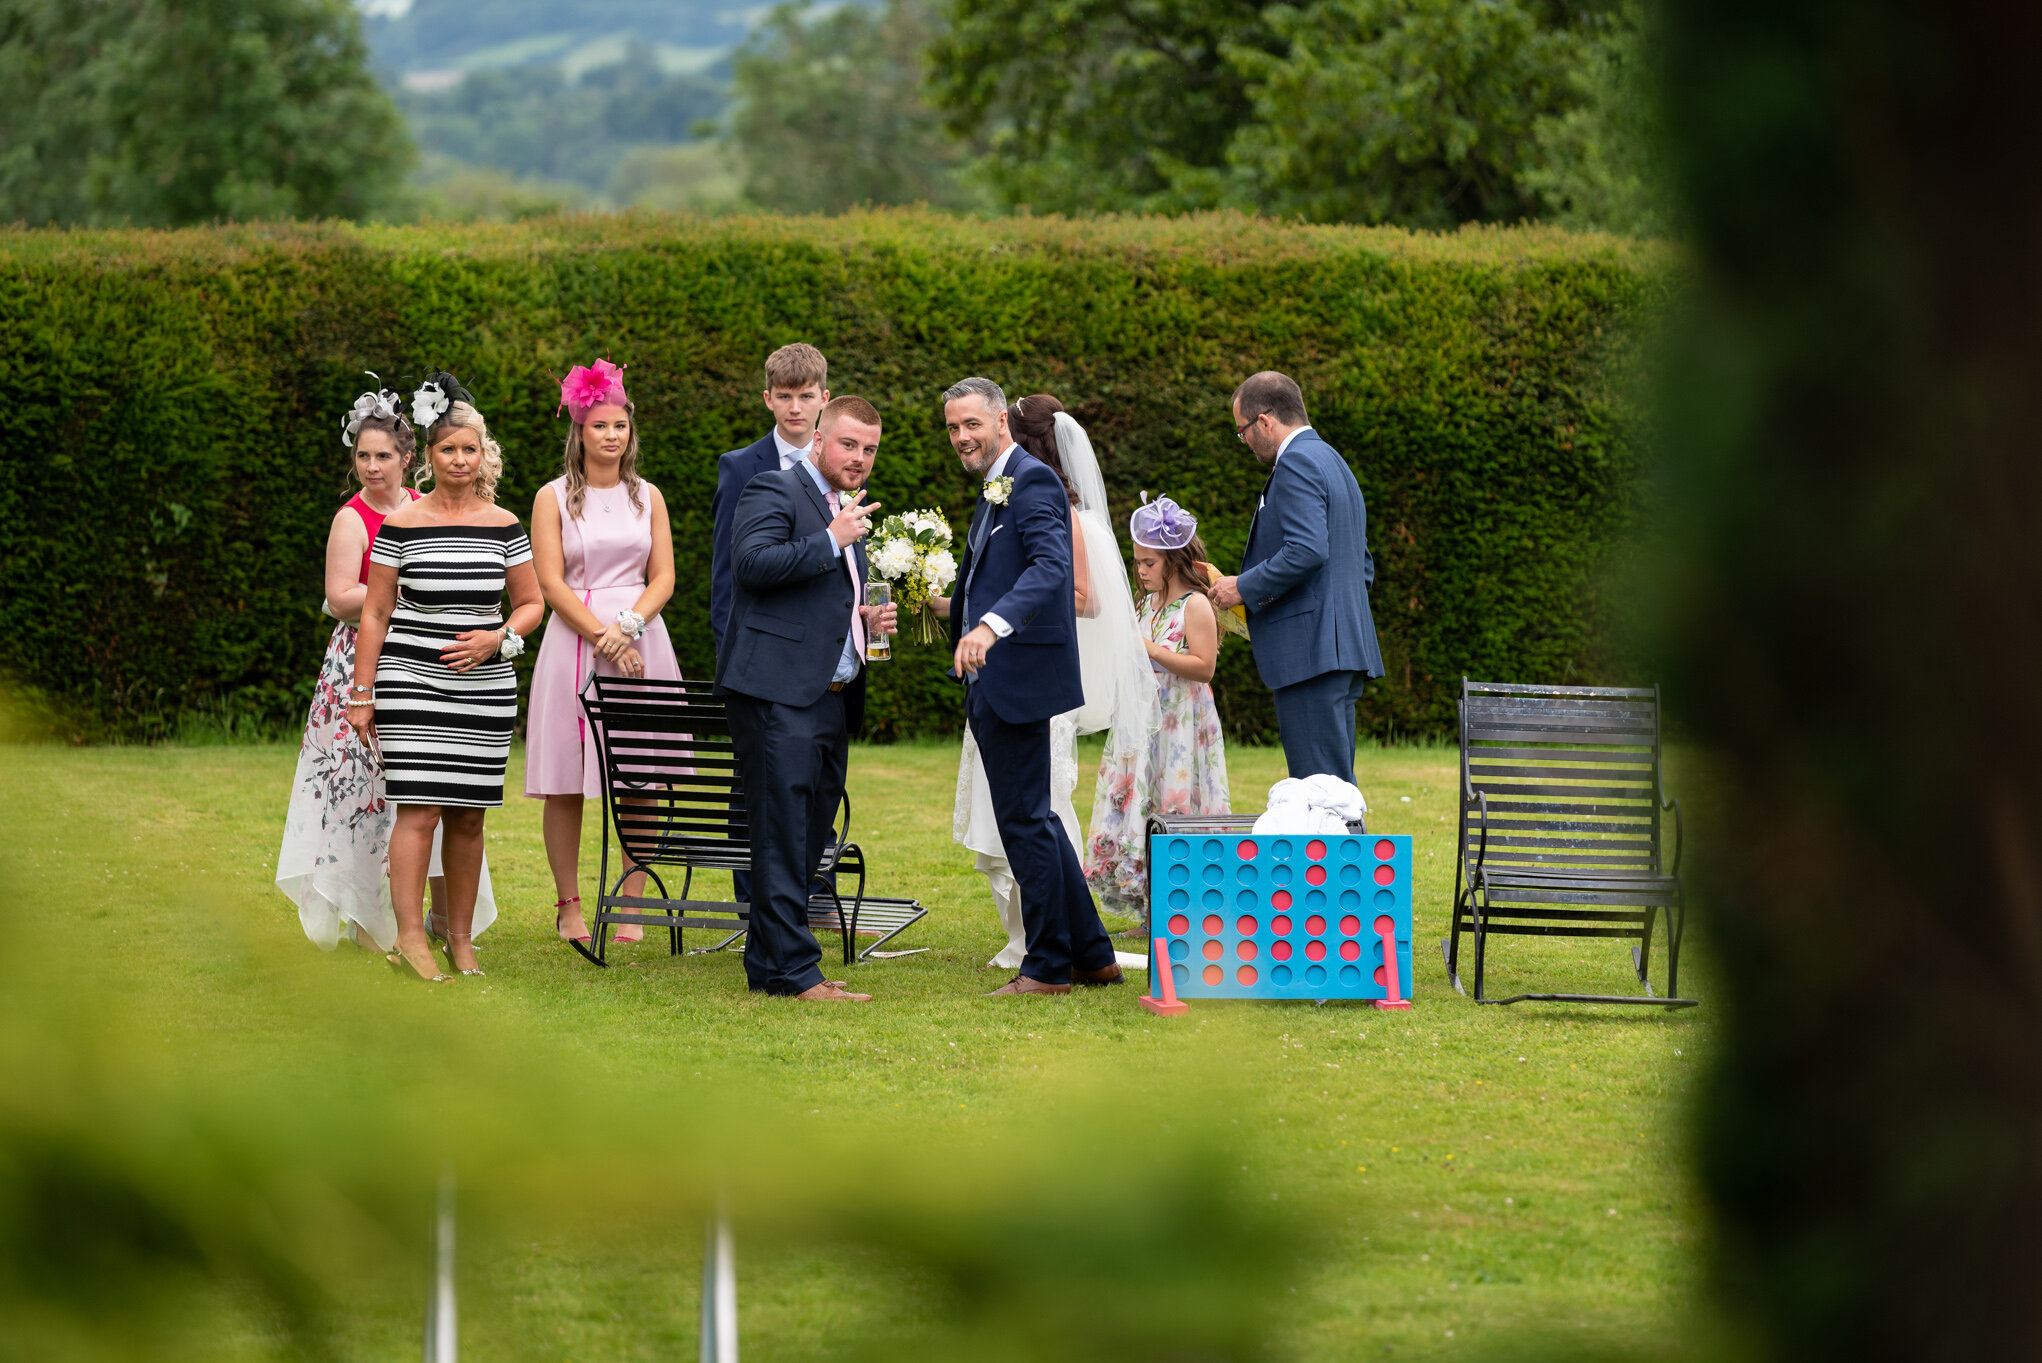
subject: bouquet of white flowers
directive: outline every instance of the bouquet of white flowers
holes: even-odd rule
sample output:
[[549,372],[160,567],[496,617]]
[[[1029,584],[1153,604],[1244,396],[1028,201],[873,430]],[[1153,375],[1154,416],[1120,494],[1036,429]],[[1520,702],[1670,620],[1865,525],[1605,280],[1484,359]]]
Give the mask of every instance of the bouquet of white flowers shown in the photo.
[[937,634],[937,622],[929,598],[946,594],[957,576],[957,562],[951,550],[952,532],[943,514],[933,509],[921,509],[886,517],[872,537],[868,555],[871,574],[894,583],[896,600],[902,609],[914,612],[918,620],[921,643],[932,643]]

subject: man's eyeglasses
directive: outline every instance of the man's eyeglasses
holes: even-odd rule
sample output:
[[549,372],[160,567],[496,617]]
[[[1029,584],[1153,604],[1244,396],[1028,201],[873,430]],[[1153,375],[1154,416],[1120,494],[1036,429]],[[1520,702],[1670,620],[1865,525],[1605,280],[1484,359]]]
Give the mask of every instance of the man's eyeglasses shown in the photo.
[[1237,438],[1245,442],[1245,431],[1257,423],[1265,413],[1258,413],[1255,417],[1251,418],[1246,422],[1236,426],[1236,432]]

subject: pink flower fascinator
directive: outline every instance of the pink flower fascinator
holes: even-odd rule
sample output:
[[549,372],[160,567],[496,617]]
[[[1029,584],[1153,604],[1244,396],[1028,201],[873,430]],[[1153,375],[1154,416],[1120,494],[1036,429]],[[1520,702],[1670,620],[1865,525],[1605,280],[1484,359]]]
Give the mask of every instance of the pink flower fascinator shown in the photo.
[[576,425],[583,423],[592,408],[608,403],[623,405],[629,401],[622,382],[623,367],[598,358],[592,365],[573,367],[561,382],[561,402]]

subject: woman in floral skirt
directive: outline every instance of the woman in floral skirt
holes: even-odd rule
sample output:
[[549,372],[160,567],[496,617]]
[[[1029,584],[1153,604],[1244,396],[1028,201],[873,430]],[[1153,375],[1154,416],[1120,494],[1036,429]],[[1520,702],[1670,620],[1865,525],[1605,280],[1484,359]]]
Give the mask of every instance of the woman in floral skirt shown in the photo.
[[[414,461],[415,438],[394,391],[363,393],[342,420],[342,443],[350,449],[353,478],[360,490],[336,513],[329,532],[325,560],[325,610],[338,620],[329,640],[301,744],[276,877],[277,886],[298,906],[302,927],[312,943],[331,951],[343,935],[359,945],[389,951],[397,941],[386,854],[393,813],[386,801],[380,761],[348,724],[346,699],[353,676],[358,623],[365,597],[370,549],[385,518],[418,496],[405,482]],[[477,921],[483,927],[496,916],[486,862],[478,891]],[[436,839],[430,869],[434,905],[446,902]]]
[[[1135,569],[1146,594],[1138,622],[1158,688],[1159,720],[1152,734],[1111,733],[1099,770],[1085,867],[1088,880],[1104,906],[1147,923],[1146,822],[1153,815],[1205,815],[1229,813],[1230,797],[1222,732],[1211,687],[1220,643],[1216,612],[1197,584],[1206,550],[1195,533],[1196,519],[1166,497],[1137,508],[1131,519]],[[1146,746],[1146,763],[1137,763],[1137,743]]]

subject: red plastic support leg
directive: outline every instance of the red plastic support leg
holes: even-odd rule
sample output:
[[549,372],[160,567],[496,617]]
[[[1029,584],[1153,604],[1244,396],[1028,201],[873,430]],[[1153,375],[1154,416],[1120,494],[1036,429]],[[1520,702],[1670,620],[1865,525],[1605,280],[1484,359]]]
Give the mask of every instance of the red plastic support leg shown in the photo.
[[1151,996],[1140,997],[1137,1001],[1142,1007],[1159,1016],[1170,1016],[1186,1012],[1189,1006],[1175,996],[1174,981],[1165,939],[1157,937],[1152,939],[1151,972]]
[[1387,992],[1386,998],[1373,1001],[1375,1008],[1385,1010],[1409,1010],[1412,1004],[1403,995],[1398,965],[1398,952],[1394,921],[1388,914],[1376,916],[1374,926],[1383,947],[1385,963],[1385,981]]

